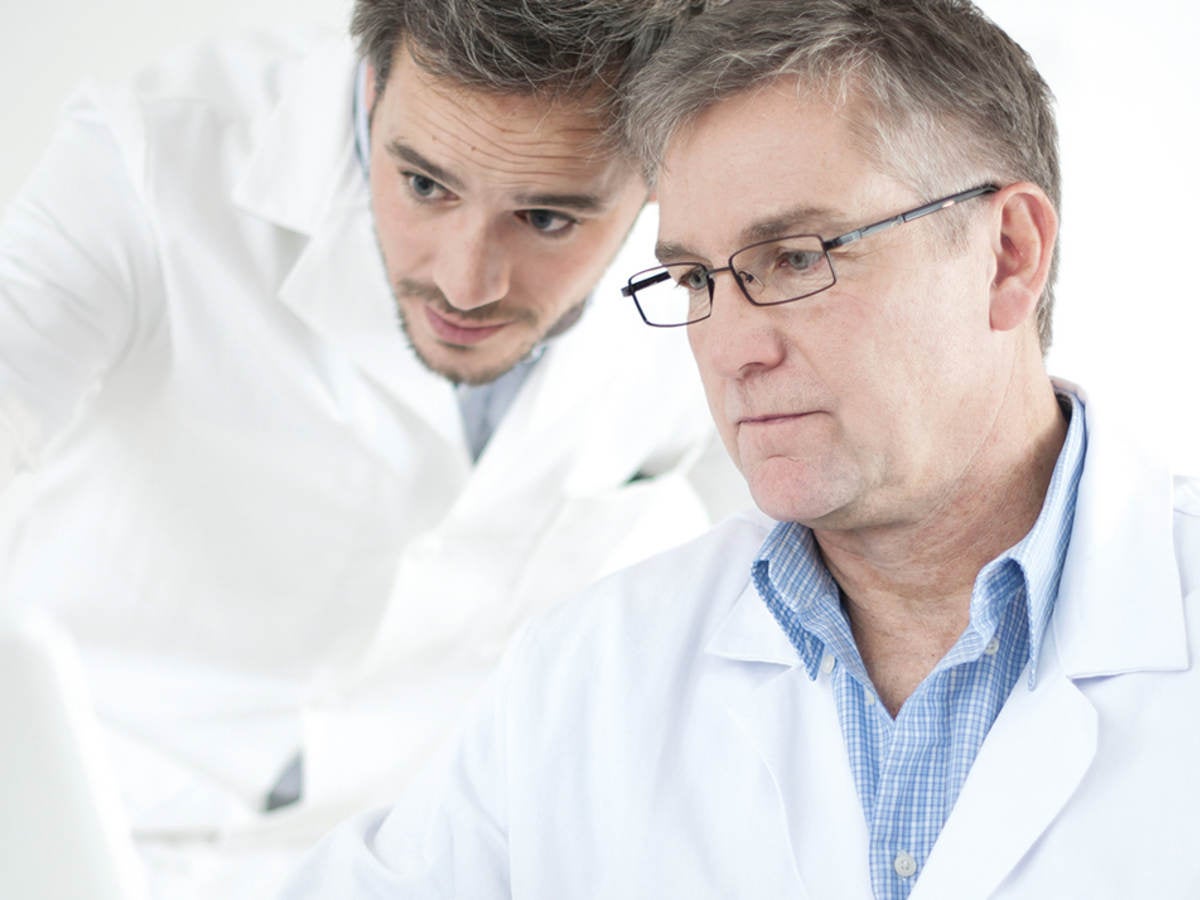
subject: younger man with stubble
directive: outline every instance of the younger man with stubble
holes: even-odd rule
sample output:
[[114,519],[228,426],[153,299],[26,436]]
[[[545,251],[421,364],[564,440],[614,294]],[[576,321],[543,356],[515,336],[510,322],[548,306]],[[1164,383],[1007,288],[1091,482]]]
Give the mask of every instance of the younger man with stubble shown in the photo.
[[660,342],[619,298],[612,263],[649,196],[637,165],[613,140],[617,95],[675,25],[700,5],[690,0],[527,0],[357,0],[353,38],[277,30],[178,51],[120,87],[91,87],[73,99],[43,163],[0,222],[0,594],[5,604],[48,610],[79,645],[156,897],[261,896],[269,866],[379,795],[390,795],[443,740],[521,621],[607,572],[699,533],[742,491],[717,441],[683,340]]

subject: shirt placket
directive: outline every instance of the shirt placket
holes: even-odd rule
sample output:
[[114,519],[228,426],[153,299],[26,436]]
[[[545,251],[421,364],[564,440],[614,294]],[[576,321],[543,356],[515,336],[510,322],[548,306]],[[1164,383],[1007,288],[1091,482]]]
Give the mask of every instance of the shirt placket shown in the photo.
[[932,848],[944,799],[937,773],[944,769],[944,721],[939,714],[939,705],[944,702],[950,684],[956,676],[954,668],[930,675],[907,701],[896,720],[892,720],[885,709],[880,708],[873,713],[887,722],[878,731],[880,739],[875,748],[875,757],[879,762],[879,773],[868,819],[872,884],[877,900],[902,900],[907,897]]

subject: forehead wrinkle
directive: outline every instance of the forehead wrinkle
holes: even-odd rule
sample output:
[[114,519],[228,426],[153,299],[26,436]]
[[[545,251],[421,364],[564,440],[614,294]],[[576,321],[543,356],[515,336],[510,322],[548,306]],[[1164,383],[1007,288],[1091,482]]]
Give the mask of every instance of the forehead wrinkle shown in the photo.
[[[513,158],[558,162],[563,161],[575,162],[582,159],[579,146],[600,135],[600,129],[566,121],[549,130],[545,126],[554,111],[543,109],[531,127],[510,127],[504,109],[478,109],[479,103],[470,95],[455,97],[442,90],[439,94],[445,102],[436,106],[426,104],[423,113],[429,124],[439,126],[433,133],[445,144],[455,142],[470,150],[496,159]],[[525,123],[532,118],[519,112],[514,116]]]
[[463,191],[466,171],[472,166],[485,166],[507,183],[506,190],[515,193],[514,201],[522,205],[568,206],[582,212],[598,212],[608,207],[615,185],[612,161],[589,165],[587,157],[564,150],[560,152],[544,152],[536,138],[517,141],[522,145],[541,151],[524,153],[510,143],[501,144],[479,129],[468,128],[469,132],[480,140],[472,141],[460,131],[432,131],[434,145],[444,149],[451,158],[444,163],[432,158],[428,160],[444,172],[453,172],[458,185],[447,184],[455,190]]
[[[473,140],[464,134],[445,132],[434,138],[453,152],[463,153],[481,164],[490,164],[500,171],[529,176],[543,176],[572,177],[586,168],[581,155],[566,149],[550,151],[545,142],[535,137],[516,136],[512,139],[499,140],[478,130],[472,130],[471,134],[478,140]],[[561,167],[564,171],[547,171],[547,167]]]
[[[616,156],[595,151],[602,132],[595,116],[565,105],[536,104],[531,97],[489,94],[430,77],[418,69],[415,73],[417,89],[400,93],[401,103],[395,114],[395,133],[386,136],[392,144],[411,149],[409,161],[428,170],[426,174],[460,194],[478,190],[503,193],[512,204],[531,207],[559,207],[596,215],[610,208],[626,173]],[[450,175],[454,182],[441,180],[437,172]],[[636,174],[631,164],[626,171]]]
[[[596,145],[606,132],[599,114],[587,111],[585,100],[486,90],[432,74],[415,61],[403,40],[397,48],[397,62],[393,71],[395,79],[412,78],[414,90],[401,90],[405,101],[400,115],[416,122],[429,137],[452,147],[455,141],[471,152],[485,154],[488,159],[504,160],[508,157],[541,159],[550,162],[568,161],[572,163],[596,158],[584,144]],[[557,144],[555,152],[543,152],[546,144]]]

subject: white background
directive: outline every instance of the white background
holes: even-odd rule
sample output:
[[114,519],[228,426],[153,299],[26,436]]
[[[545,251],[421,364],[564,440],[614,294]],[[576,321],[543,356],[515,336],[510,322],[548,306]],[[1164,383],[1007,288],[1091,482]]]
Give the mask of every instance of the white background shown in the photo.
[[[1200,474],[1200,420],[1196,396],[1200,383],[1200,175],[1196,173],[1200,116],[1200,11],[1189,0],[986,0],[980,5],[1030,51],[1058,97],[1065,181],[1062,268],[1051,371],[1086,385],[1090,393],[1148,437],[1178,469]],[[344,29],[351,0],[42,0],[0,0],[0,205],[11,198],[48,140],[58,105],[82,77],[121,78],[173,46],[207,35],[278,22],[317,22]]]

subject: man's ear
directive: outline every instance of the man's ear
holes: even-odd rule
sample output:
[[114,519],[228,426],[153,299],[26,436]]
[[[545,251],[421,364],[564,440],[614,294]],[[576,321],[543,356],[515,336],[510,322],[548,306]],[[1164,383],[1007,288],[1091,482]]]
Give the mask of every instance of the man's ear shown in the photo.
[[1019,182],[1003,188],[993,200],[994,214],[992,236],[992,245],[996,261],[996,271],[990,294],[990,325],[996,331],[1012,330],[1033,317],[1048,278],[1058,229],[1058,217],[1053,205],[1043,190],[1030,182]]

